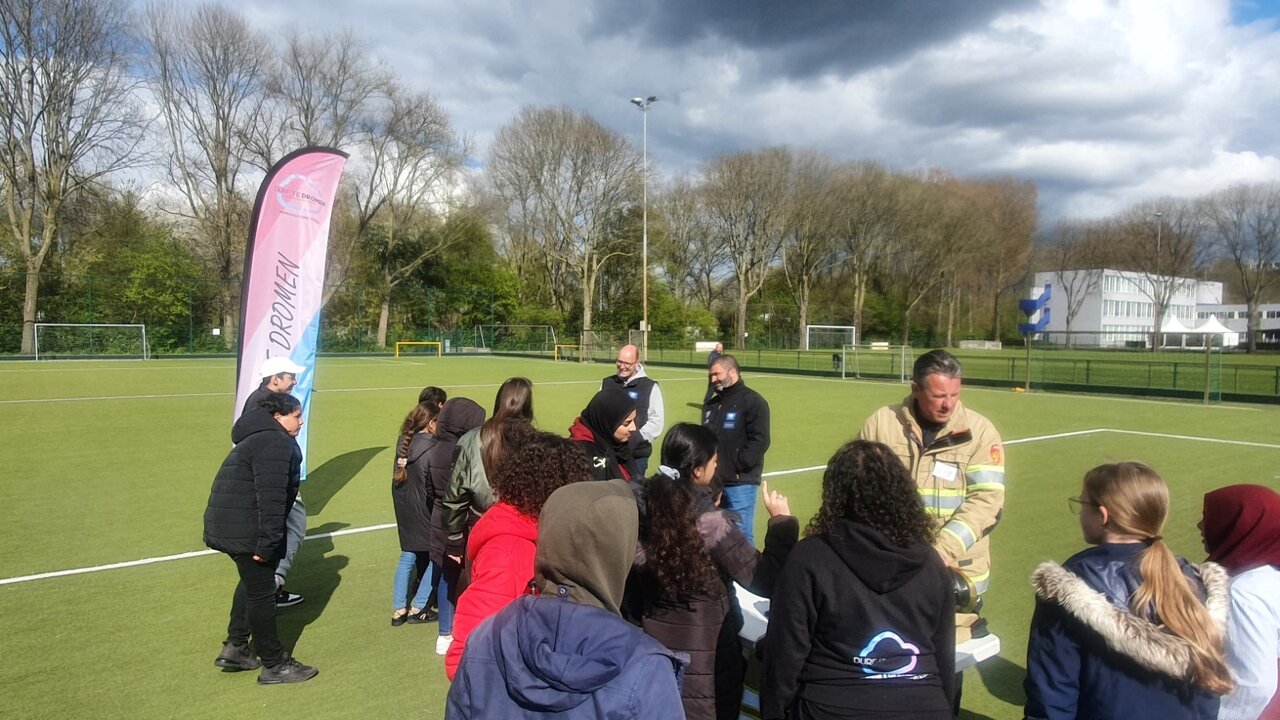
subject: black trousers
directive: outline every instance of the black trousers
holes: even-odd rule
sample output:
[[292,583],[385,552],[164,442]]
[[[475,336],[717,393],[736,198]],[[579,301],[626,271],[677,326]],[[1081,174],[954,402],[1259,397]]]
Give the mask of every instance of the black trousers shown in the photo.
[[245,647],[252,637],[255,652],[269,668],[278,665],[284,660],[284,651],[276,626],[275,579],[275,562],[264,564],[256,562],[250,554],[230,555],[236,566],[240,578],[233,596],[226,642]]

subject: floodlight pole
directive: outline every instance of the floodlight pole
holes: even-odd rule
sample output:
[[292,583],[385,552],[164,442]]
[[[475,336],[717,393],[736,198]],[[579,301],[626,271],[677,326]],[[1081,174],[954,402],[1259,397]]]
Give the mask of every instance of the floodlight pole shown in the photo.
[[651,104],[657,100],[657,96],[650,96],[643,98],[638,97],[631,99],[631,103],[636,105],[642,113],[642,184],[643,190],[642,223],[642,338],[640,357],[641,362],[647,362],[647,354],[649,338],[648,305],[648,282],[647,201],[647,114]]
[[1162,221],[1163,212],[1157,211],[1151,214],[1157,221],[1156,270],[1156,281],[1159,285],[1159,290],[1155,293],[1159,314],[1154,318],[1156,324],[1152,352],[1159,352],[1161,340],[1161,325],[1163,324],[1165,308],[1162,302],[1165,298],[1165,287],[1164,280],[1161,274],[1161,257]]

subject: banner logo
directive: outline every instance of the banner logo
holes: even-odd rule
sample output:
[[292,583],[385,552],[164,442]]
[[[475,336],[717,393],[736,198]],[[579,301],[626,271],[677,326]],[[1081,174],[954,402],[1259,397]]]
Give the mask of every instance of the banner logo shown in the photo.
[[276,187],[276,200],[284,212],[297,216],[316,218],[327,212],[328,204],[321,189],[305,175],[293,174],[282,179]]

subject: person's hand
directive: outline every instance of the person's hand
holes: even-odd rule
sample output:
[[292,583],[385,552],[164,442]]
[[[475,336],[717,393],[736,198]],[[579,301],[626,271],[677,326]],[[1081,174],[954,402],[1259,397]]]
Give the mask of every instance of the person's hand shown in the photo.
[[769,491],[767,481],[762,481],[761,486],[761,490],[764,506],[769,513],[770,517],[776,517],[782,515],[791,515],[788,498],[776,491]]
[[462,563],[462,557],[459,555],[447,555],[447,558],[460,566]]
[[255,554],[251,557],[254,561],[260,564],[266,564],[266,560],[260,556]]

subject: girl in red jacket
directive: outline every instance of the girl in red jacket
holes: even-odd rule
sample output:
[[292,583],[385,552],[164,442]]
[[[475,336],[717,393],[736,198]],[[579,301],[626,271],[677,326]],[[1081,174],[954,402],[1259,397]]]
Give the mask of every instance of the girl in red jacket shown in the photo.
[[505,423],[503,442],[515,462],[503,462],[488,479],[499,500],[477,522],[468,538],[467,555],[471,564],[471,580],[456,605],[452,643],[446,655],[446,675],[452,680],[463,655],[468,635],[482,622],[528,591],[534,572],[538,516],[546,500],[554,490],[570,483],[592,480],[586,456],[568,439],[535,430],[527,423]]

